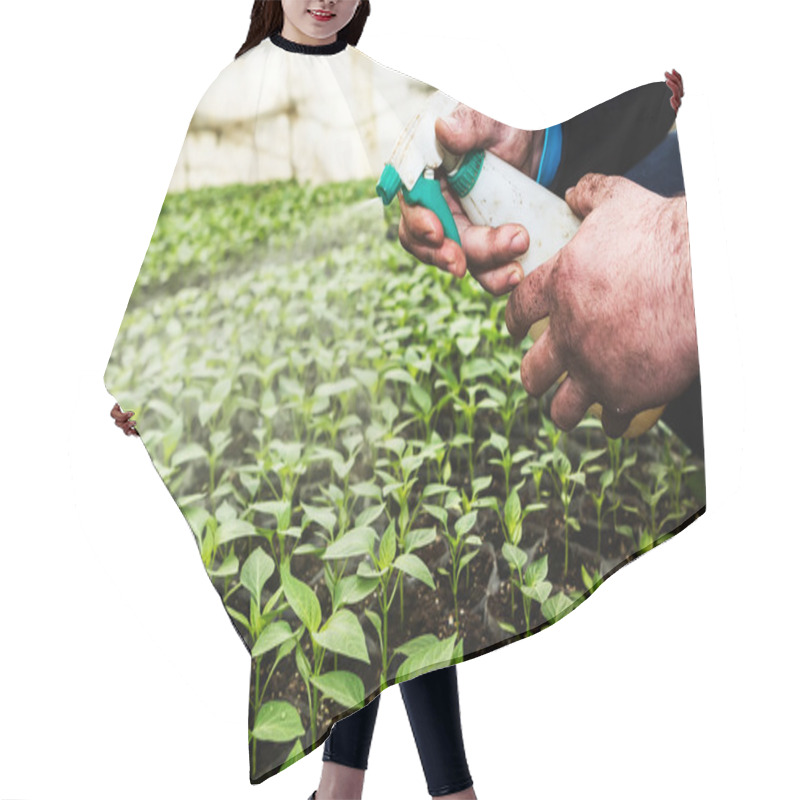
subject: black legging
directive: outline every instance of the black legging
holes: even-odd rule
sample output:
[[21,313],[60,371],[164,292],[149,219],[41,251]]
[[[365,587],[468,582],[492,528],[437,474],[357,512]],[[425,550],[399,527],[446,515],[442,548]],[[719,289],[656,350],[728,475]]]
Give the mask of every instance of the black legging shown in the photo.
[[[399,684],[426,779],[429,793],[434,797],[461,791],[473,785],[466,758],[461,728],[456,665],[432,671]],[[330,761],[359,769],[366,770],[380,699],[380,695],[358,711],[334,724],[332,731],[324,746],[323,761]]]

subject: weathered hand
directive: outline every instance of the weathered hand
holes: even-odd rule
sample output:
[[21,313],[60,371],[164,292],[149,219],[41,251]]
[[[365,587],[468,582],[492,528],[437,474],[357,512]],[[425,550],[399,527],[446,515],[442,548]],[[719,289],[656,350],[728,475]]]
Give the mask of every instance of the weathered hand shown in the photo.
[[549,316],[549,326],[524,356],[521,368],[522,383],[529,393],[540,397],[566,370],[569,374],[553,396],[550,413],[556,425],[569,431],[580,421],[593,401],[603,404],[603,425],[608,436],[621,436],[636,413],[665,404],[682,393],[699,372],[685,197],[664,198],[624,178],[589,173],[567,192],[565,200],[584,221],[574,238],[558,253],[527,276],[511,294],[506,310],[506,324],[513,337],[521,341],[533,323]]
[[[515,260],[526,252],[530,243],[528,232],[520,225],[510,224],[495,228],[471,225],[456,197],[449,189],[446,180],[441,179],[443,194],[452,212],[463,246],[445,238],[441,223],[434,213],[422,206],[410,206],[400,194],[402,216],[399,229],[399,238],[404,247],[417,258],[461,278],[469,271],[487,291],[495,295],[505,294],[521,281],[523,274],[522,268]],[[541,152],[541,132],[518,129],[505,125],[462,104],[449,117],[437,120],[435,127],[436,135],[445,148],[458,155],[477,148],[485,148],[529,175]]]
[[111,411],[111,415],[114,419],[116,425],[124,431],[126,435],[134,435],[139,436],[138,430],[136,430],[136,421],[131,419],[134,413],[133,411],[125,412],[122,411],[118,403],[116,403]]

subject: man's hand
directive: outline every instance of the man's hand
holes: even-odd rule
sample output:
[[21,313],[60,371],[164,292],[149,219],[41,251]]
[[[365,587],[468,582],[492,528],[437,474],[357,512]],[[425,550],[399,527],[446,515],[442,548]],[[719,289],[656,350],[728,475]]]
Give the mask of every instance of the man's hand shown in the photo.
[[550,413],[555,424],[568,431],[577,425],[593,402],[603,404],[603,426],[609,437],[621,436],[637,412],[666,404],[684,391],[699,371],[685,197],[664,198],[624,178],[589,173],[564,197],[574,212],[585,219],[576,235],[562,250],[527,276],[511,294],[506,310],[506,324],[513,337],[521,341],[533,323],[549,316],[549,326],[523,358],[521,370],[522,383],[529,393],[540,397],[566,370],[569,374],[553,396]]
[[[441,223],[433,212],[421,206],[412,206],[400,195],[402,214],[398,235],[403,246],[419,260],[436,266],[460,278],[469,270],[483,288],[496,296],[506,293],[519,283],[523,276],[522,268],[515,260],[526,252],[530,243],[528,232],[521,225],[509,224],[496,228],[472,225],[445,181],[441,179],[443,194],[453,214],[463,248],[445,237]],[[505,161],[530,175],[541,154],[543,132],[517,129],[498,122],[462,104],[450,116],[436,121],[435,130],[437,138],[445,148],[456,154],[463,154],[479,147],[489,150]]]

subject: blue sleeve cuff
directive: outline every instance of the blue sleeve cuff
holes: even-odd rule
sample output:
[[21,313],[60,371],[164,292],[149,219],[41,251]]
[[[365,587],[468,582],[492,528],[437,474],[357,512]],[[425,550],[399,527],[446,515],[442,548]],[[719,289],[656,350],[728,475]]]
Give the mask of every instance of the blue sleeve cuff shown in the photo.
[[562,142],[562,132],[561,123],[545,129],[545,138],[536,181],[547,188],[552,182],[556,174],[561,160]]

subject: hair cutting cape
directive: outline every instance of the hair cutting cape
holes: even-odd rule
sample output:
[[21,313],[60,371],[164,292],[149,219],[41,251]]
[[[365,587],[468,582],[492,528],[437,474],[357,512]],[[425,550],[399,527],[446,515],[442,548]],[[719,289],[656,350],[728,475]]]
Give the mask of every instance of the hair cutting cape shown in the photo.
[[[590,596],[618,568],[674,535],[706,509],[699,377],[647,432],[635,438],[609,439],[591,414],[571,433],[559,432],[548,415],[550,392],[537,402],[521,387],[520,361],[531,341],[515,346],[503,323],[506,298],[493,298],[470,277],[460,281],[414,259],[397,240],[398,203],[384,208],[374,189],[399,135],[435,89],[378,64],[351,46],[293,47],[273,36],[228,65],[200,99],[105,372],[105,386],[125,410],[134,410],[141,441],[196,538],[199,559],[252,661],[248,741],[251,783],[264,780],[321,745],[335,723],[393,684],[492,651],[550,626]],[[669,90],[663,82],[643,85],[548,130],[549,151],[536,178],[560,196],[587,171],[626,176],[665,196],[684,192]]]

